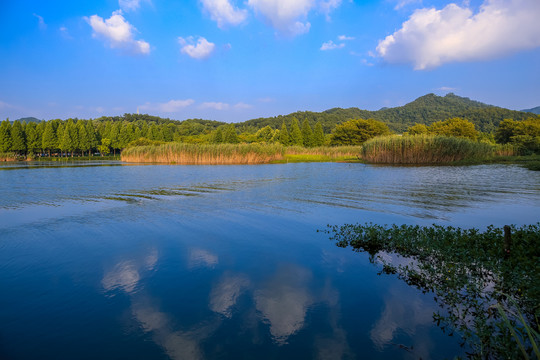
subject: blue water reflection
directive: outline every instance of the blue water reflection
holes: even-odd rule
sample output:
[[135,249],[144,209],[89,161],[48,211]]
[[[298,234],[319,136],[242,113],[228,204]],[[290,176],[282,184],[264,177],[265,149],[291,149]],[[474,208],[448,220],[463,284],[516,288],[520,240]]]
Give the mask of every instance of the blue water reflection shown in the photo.
[[540,174],[514,166],[388,168],[351,164],[302,164],[243,166],[91,166],[43,168],[42,164],[0,165],[0,358],[33,359],[109,359],[308,358],[441,359],[464,353],[454,338],[449,338],[433,325],[431,317],[436,305],[429,295],[422,295],[395,278],[376,275],[378,269],[367,262],[367,256],[338,248],[317,230],[329,225],[354,222],[444,224],[467,227],[538,222],[540,210]]

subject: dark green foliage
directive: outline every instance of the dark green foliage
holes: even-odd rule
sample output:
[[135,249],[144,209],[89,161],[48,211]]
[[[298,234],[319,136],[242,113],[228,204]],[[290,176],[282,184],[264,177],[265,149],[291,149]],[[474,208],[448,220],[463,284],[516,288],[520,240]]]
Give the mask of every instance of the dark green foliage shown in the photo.
[[34,117],[24,117],[26,118],[21,118],[14,121],[18,121],[22,123],[34,123],[36,124],[42,122],[42,120],[40,120]]
[[48,121],[46,124],[42,138],[42,148],[48,151],[50,157],[52,151],[57,148],[57,142],[58,142],[57,138],[56,129],[54,125],[53,121]]
[[515,121],[510,119],[506,119],[500,123],[495,135],[495,139],[498,143],[505,144],[509,143],[518,147],[521,154],[525,154],[540,153],[540,116],[535,118],[530,118],[523,121]]
[[42,127],[38,129],[36,122],[31,122],[27,124],[25,129],[27,150],[32,153],[37,152],[41,149],[41,131]]
[[11,147],[11,151],[16,152],[14,153],[22,154],[26,153],[27,148],[26,143],[26,136],[23,129],[22,125],[19,121],[15,121],[11,128],[11,140],[12,142]]
[[353,119],[355,120],[350,120],[340,125],[336,126],[332,134],[331,145],[360,145],[366,141],[376,136],[387,135],[391,133],[387,125],[379,121],[372,119],[364,120],[366,119]]
[[323,128],[320,122],[317,122],[314,129],[313,136],[313,141],[312,146],[316,147],[323,146],[325,142],[325,140]]
[[[519,227],[511,226],[506,230],[491,226],[484,231],[437,226],[426,227],[402,225],[382,226],[372,224],[335,226],[330,227],[331,238],[340,247],[352,247],[354,251],[367,252],[370,256],[370,262],[382,265],[381,273],[397,275],[408,284],[424,292],[432,292],[443,310],[433,315],[435,323],[451,335],[455,332],[472,351],[470,357],[476,359],[515,359],[524,357],[517,342],[523,343],[525,353],[531,355],[534,344],[540,342],[538,318],[540,314],[540,224]],[[386,254],[399,254],[405,261],[394,262]]]
[[1,122],[0,127],[0,153],[7,153],[11,151],[12,142],[11,133],[11,124],[7,118],[6,120]]
[[224,133],[223,134],[223,143],[235,144],[240,142],[237,134],[236,129],[234,124],[229,124],[225,129]]
[[223,143],[223,132],[221,128],[219,128],[215,130],[212,137],[212,143],[217,144]]
[[295,117],[294,119],[293,117],[291,125],[291,130],[289,136],[289,144],[293,146],[303,146],[303,143],[302,132],[300,129],[298,121]]
[[302,124],[302,130],[301,128],[302,133],[303,145],[305,147],[313,147],[313,131],[307,119],[305,119]]
[[290,144],[290,139],[287,127],[285,123],[283,121],[279,135],[279,141],[281,144],[286,146]]
[[361,118],[371,118],[386,123],[393,132],[403,132],[416,123],[428,125],[434,122],[441,121],[456,117],[464,118],[474,123],[477,130],[484,132],[494,132],[499,122],[506,118],[512,118],[516,120],[523,120],[530,116],[528,113],[510,110],[485,104],[452,94],[448,94],[443,97],[432,94],[427,94],[403,106],[391,108],[386,108],[376,111],[363,110],[356,108],[333,108],[320,113],[312,112],[297,112],[287,115],[268,118],[262,118],[250,120],[236,125],[241,131],[256,130],[268,125],[275,129],[279,127],[284,121],[289,122],[294,118],[301,119],[308,119],[312,127],[317,122],[321,122],[325,133],[330,133],[335,126],[350,119]]
[[258,142],[265,142],[267,143],[272,141],[274,134],[274,130],[269,126],[267,126],[261,129],[255,134]]

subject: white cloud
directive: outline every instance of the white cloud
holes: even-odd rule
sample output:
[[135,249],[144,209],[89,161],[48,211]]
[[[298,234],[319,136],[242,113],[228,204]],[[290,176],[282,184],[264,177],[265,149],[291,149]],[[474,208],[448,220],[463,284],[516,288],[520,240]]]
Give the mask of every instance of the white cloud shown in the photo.
[[40,30],[46,30],[47,26],[45,22],[44,21],[43,17],[35,13],[32,15],[38,19],[38,23]]
[[92,28],[93,30],[93,37],[105,39],[109,44],[111,48],[115,48],[122,49],[135,54],[149,54],[151,45],[143,40],[134,40],[134,34],[137,30],[128,22],[124,18],[121,10],[113,12],[110,18],[105,20],[97,15],[93,15],[88,18],[85,18]]
[[61,36],[65,38],[66,39],[73,39],[73,38],[69,33],[68,29],[64,26],[61,26],[59,29]]
[[343,35],[339,35],[338,38],[339,41],[348,41],[353,40],[356,38],[349,36]]
[[328,22],[330,19],[330,15],[329,17],[330,12],[337,8],[341,5],[341,0],[327,0],[325,1],[321,1],[320,5],[321,12],[325,14]]
[[248,109],[252,108],[252,105],[247,104],[242,102],[240,102],[234,105],[235,110],[236,109]]
[[398,0],[396,6],[395,4],[394,10],[399,10],[406,6],[411,4],[422,3],[422,0]]
[[146,2],[151,3],[151,0],[119,0],[118,2],[121,9],[125,11],[133,11],[137,10],[140,6],[142,2]]
[[323,43],[320,49],[322,51],[324,51],[338,49],[345,47],[345,44],[343,43],[337,44],[330,40],[330,41]]
[[455,91],[458,89],[453,87],[442,86],[442,87],[435,89],[440,91],[447,92]]
[[182,45],[181,52],[193,58],[198,59],[205,59],[211,55],[215,48],[215,44],[207,41],[204,37],[199,37],[196,43],[193,37],[184,38],[180,37],[178,39],[179,44]]
[[220,111],[229,109],[230,105],[226,103],[220,102],[204,102],[206,103],[202,103],[200,107],[203,109],[211,109],[218,110]]
[[523,50],[535,48],[540,46],[540,0],[485,0],[478,13],[474,14],[471,8],[450,4],[440,10],[423,8],[416,10],[407,21],[403,23],[402,28],[378,43],[377,50],[378,54],[389,63],[412,63],[415,69],[420,70],[432,68],[451,62],[484,60],[498,57]]
[[247,10],[243,9],[239,9],[233,6],[229,0],[201,0],[204,8],[209,14],[212,20],[216,21],[219,27],[221,28],[227,25],[231,25],[235,26],[245,21],[248,15]]
[[165,103],[156,103],[152,104],[150,103],[146,103],[138,107],[142,110],[149,111],[157,111],[167,113],[172,113],[180,111],[182,109],[191,105],[195,102],[193,99],[186,99],[184,100],[171,100]]
[[315,5],[315,0],[248,0],[248,4],[256,13],[260,14],[270,22],[272,26],[282,33],[293,36],[309,32],[310,26],[311,26],[309,22],[304,22],[309,12]]

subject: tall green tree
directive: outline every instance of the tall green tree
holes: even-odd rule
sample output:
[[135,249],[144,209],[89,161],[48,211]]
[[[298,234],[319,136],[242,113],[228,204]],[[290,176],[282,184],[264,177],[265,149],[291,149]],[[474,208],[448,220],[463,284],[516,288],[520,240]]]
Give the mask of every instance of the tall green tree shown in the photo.
[[212,143],[219,144],[219,143],[223,143],[223,132],[221,128],[218,128],[213,132],[212,137]]
[[122,148],[120,138],[121,127],[121,123],[120,122],[116,122],[112,124],[111,129],[108,135],[108,137],[110,141],[110,145],[113,150],[113,155],[116,155],[116,151],[118,148],[118,150]]
[[25,129],[26,137],[27,150],[32,153],[38,152],[41,147],[41,137],[38,131],[37,124],[33,122],[31,122],[27,124]]
[[313,146],[317,147],[318,146],[323,146],[325,142],[325,140],[323,128],[321,123],[317,122],[314,129],[313,136]]
[[56,129],[54,125],[54,122],[51,120],[46,123],[42,137],[42,148],[47,151],[48,151],[49,157],[51,156],[51,152],[57,148],[57,141],[58,143]]
[[86,151],[90,152],[91,145],[90,144],[90,140],[88,135],[86,126],[85,122],[79,120],[76,125],[77,129],[78,137],[78,144],[77,148],[81,151],[83,156],[84,156],[84,152]]
[[239,143],[240,141],[238,137],[238,135],[236,131],[235,125],[231,123],[230,125],[226,126],[223,136],[223,142],[226,143],[233,143],[231,144]]
[[354,119],[345,122],[341,125],[337,125],[332,134],[331,139],[331,145],[360,145],[367,140],[376,136],[391,134],[387,125],[379,121],[372,119]]
[[271,142],[272,139],[274,134],[274,130],[269,126],[265,126],[265,127],[257,131],[255,135],[257,139],[258,142]]
[[86,130],[90,147],[90,156],[92,156],[94,150],[98,147],[99,143],[98,134],[92,122],[89,120],[86,124]]
[[25,154],[27,149],[26,142],[26,137],[22,125],[19,121],[15,121],[12,126],[11,131],[11,137],[12,141],[11,150],[19,154]]
[[0,124],[0,152],[7,152],[11,151],[12,146],[11,129],[11,124],[8,118]]
[[302,130],[302,135],[303,143],[304,147],[313,147],[313,131],[311,127],[307,118],[303,120],[301,132]]
[[281,129],[279,133],[279,141],[281,144],[286,146],[290,144],[290,139],[288,130],[286,125],[283,121]]
[[303,141],[302,132],[299,126],[298,120],[294,117],[293,117],[291,126],[290,139],[290,144],[294,146],[294,145],[299,146],[303,146]]

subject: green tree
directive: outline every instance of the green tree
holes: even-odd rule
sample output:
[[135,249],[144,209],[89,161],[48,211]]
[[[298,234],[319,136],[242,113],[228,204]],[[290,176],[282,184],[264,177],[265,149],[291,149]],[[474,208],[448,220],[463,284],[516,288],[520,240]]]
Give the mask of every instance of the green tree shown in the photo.
[[77,148],[81,150],[83,157],[84,155],[85,150],[86,151],[90,152],[91,147],[90,140],[88,135],[87,128],[85,122],[79,120],[76,125],[77,129],[78,137],[78,143]]
[[102,157],[109,154],[110,152],[110,146],[111,142],[110,139],[106,138],[102,138],[101,141],[100,145],[98,146],[98,150],[100,153]]
[[48,151],[49,157],[51,156],[51,151],[52,151],[57,148],[57,141],[58,143],[56,129],[53,121],[47,121],[44,130],[42,137],[42,148],[47,151]]
[[11,151],[12,146],[11,129],[11,124],[8,118],[0,124],[0,152],[7,152]]
[[324,133],[322,125],[320,122],[316,122],[313,134],[313,141],[312,145],[315,147],[324,145],[325,141]]
[[225,129],[223,136],[223,142],[226,143],[239,143],[239,139],[237,134],[236,129],[234,124],[229,124]]
[[26,143],[26,139],[22,124],[18,121],[15,121],[12,126],[11,131],[11,137],[12,141],[11,150],[19,154],[25,154],[27,149]]
[[407,129],[407,134],[411,135],[426,134],[428,133],[428,127],[424,124],[414,123],[416,124],[412,126]]
[[25,129],[26,135],[27,150],[32,153],[38,152],[41,147],[41,137],[39,132],[38,131],[37,124],[33,122],[31,122],[27,124]]
[[90,147],[89,150],[90,156],[92,156],[93,150],[98,148],[97,147],[99,143],[98,136],[96,132],[95,128],[91,121],[86,122],[86,130]]
[[502,120],[495,134],[496,141],[503,144],[510,143],[518,147],[521,154],[540,153],[540,116],[535,118],[531,118],[521,121],[516,121],[508,119]]
[[360,145],[367,140],[376,136],[389,135],[390,131],[387,125],[379,121],[372,119],[355,119],[344,122],[342,125],[337,125],[332,134],[330,143],[333,145]]
[[281,144],[286,146],[290,144],[290,139],[288,130],[286,125],[283,121],[281,129],[279,133],[279,141]]
[[269,126],[266,126],[256,132],[256,137],[258,142],[271,142],[272,139],[274,134],[274,130]]
[[108,139],[110,140],[110,145],[113,150],[113,155],[116,155],[116,150],[121,148],[120,134],[121,130],[121,124],[120,122],[116,122],[111,125],[111,129],[108,135]]
[[303,141],[302,132],[299,126],[298,120],[294,117],[293,117],[291,126],[290,139],[290,144],[294,146],[294,145],[299,146],[303,146]]
[[302,130],[301,128],[302,133],[303,143],[304,147],[313,147],[313,131],[311,127],[307,118],[303,121],[302,126]]
[[465,119],[460,118],[452,118],[445,121],[439,121],[434,123],[430,125],[428,129],[429,133],[439,135],[458,137],[467,138],[474,140],[478,137],[478,132],[475,128],[475,125],[471,122]]
[[223,143],[223,132],[221,128],[217,128],[213,133],[212,139],[212,143],[219,144],[219,143]]
[[168,124],[164,124],[160,126],[161,128],[161,137],[163,141],[168,142],[172,142],[173,140],[173,133],[171,128]]

